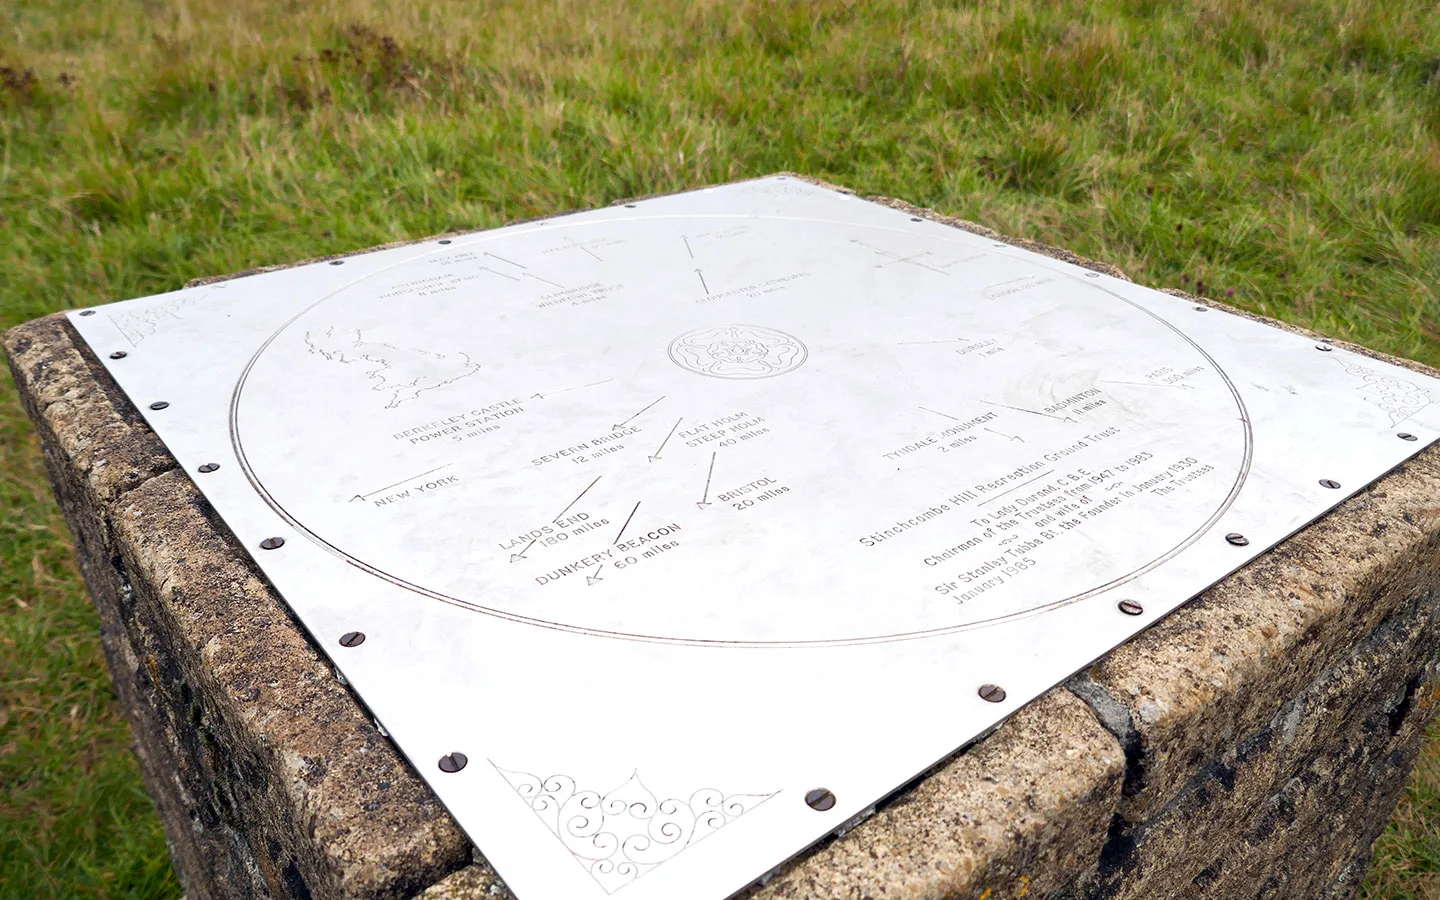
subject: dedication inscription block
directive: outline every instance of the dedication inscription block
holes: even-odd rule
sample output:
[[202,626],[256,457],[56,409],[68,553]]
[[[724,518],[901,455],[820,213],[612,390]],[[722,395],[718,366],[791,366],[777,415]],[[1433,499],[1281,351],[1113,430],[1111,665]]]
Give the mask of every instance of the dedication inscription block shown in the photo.
[[848,821],[1007,715],[1429,444],[1440,432],[1433,379],[802,181],[771,178],[315,264],[82,311],[71,320],[404,752],[520,898],[724,898]]

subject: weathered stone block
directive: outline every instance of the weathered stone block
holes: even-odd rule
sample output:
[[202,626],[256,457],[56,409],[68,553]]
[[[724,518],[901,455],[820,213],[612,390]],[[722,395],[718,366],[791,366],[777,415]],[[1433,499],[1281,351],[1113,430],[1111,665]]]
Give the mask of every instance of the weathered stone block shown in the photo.
[[1411,599],[1350,652],[1331,662],[1319,678],[1279,710],[1269,721],[1202,766],[1154,817],[1133,825],[1117,817],[1107,851],[1063,896],[1076,898],[1225,897],[1246,895],[1273,880],[1276,896],[1319,897],[1358,857],[1366,857],[1399,797],[1420,746],[1435,698],[1436,647],[1440,645],[1440,591],[1429,590]]
[[1433,454],[1425,453],[1234,575],[1179,612],[1114,651],[1088,671],[1089,678],[1122,706],[1132,732],[1128,740],[1134,764],[1120,812],[1130,822],[1144,821],[1167,803],[1196,769],[1235,746],[1236,736],[1255,732],[1362,635],[1370,633],[1410,598],[1436,585],[1437,524],[1435,498],[1440,496],[1440,469]]
[[845,836],[831,841],[748,896],[759,898],[938,898],[990,892],[988,897],[1043,896],[1064,884],[1066,875],[1096,857],[1102,848],[1124,776],[1124,750],[1077,698],[1058,688],[1026,707],[988,737],[941,766]]
[[145,781],[164,822],[176,865],[192,900],[215,897],[407,897],[468,860],[469,844],[418,777],[373,726],[355,697],[336,682],[317,651],[160,443],[58,315],[7,332],[4,345],[22,395],[42,437],[52,482],[76,539],[82,572],[101,613],[103,642],[118,695],[130,718]]

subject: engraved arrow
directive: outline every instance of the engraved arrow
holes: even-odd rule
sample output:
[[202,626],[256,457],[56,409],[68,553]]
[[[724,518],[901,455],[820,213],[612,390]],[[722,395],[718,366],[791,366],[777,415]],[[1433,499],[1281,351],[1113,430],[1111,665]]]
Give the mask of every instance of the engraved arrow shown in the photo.
[[636,413],[617,424],[612,424],[612,430],[618,431],[631,421],[651,408],[665,398],[663,395],[662,396]]
[[937,344],[959,342],[973,342],[973,339],[959,338],[953,339],[936,340],[922,341],[915,341],[897,342],[897,345],[910,345]]
[[704,278],[702,270],[696,267],[695,271],[699,278],[707,296],[709,296],[710,292],[707,284]]
[[1025,442],[1022,437],[1011,435],[1006,435],[1002,433],[986,427],[982,429],[998,436],[1005,437],[1013,441]]
[[[551,520],[557,524],[559,520],[570,509],[599,481],[602,476],[598,476],[558,514]],[[531,541],[524,549],[517,553],[512,553],[510,557],[511,563],[526,559],[525,555],[535,544],[538,540],[538,538]]]
[[586,576],[586,586],[592,586],[597,582],[603,580],[599,572],[601,568],[605,565],[601,564],[597,569],[595,574],[593,576],[589,575]]
[[522,273],[522,277],[528,277],[534,280],[540,281],[558,288],[563,288],[564,286],[552,281],[532,274],[527,271]]
[[366,494],[358,494],[353,496],[349,502],[354,502],[358,500],[365,500],[375,495],[390,489],[441,470],[450,466],[454,463],[441,466],[402,480],[378,489]]
[[688,236],[682,235],[682,240],[684,243],[688,254],[691,259],[694,259],[693,249],[691,247],[688,241]]
[[554,391],[548,393],[542,393],[538,392],[532,395],[532,399],[543,399],[548,396],[552,396],[570,391],[591,387],[610,382],[613,379],[607,379],[597,382]]
[[1063,417],[1028,409],[1000,404],[982,400],[980,402],[985,404],[1027,413],[1072,423],[1076,423],[1076,420],[1068,416]]
[[916,407],[924,411],[956,421],[963,421],[958,418],[945,413],[934,410],[921,406]]
[[480,266],[480,270],[494,274],[512,281],[518,281],[519,279],[513,276],[485,266]]
[[636,513],[640,504],[640,501],[637,502],[629,515],[625,521],[612,544],[617,544]]
[[675,424],[657,449],[654,454],[650,455],[648,458],[651,463],[661,458],[660,454],[668,441],[678,427],[683,418],[677,420]]
[[528,268],[521,264],[505,259],[487,251],[482,254],[493,258],[501,262],[523,269]]
[[[867,249],[879,255],[888,259],[892,262],[909,263],[918,267],[942,274],[951,274],[943,270],[915,260],[928,255],[929,251],[909,257],[903,257],[897,254],[871,246],[858,239],[851,239],[850,242]],[[890,263],[879,263],[876,267],[882,267]]]
[[601,258],[587,247],[574,241],[574,239],[567,236],[566,239],[572,248],[580,249],[598,261],[603,261]]
[[697,507],[702,510],[707,508],[711,505],[708,501],[708,491],[710,486],[716,459],[717,452],[712,452],[712,456],[707,475],[704,491],[702,495],[702,500],[696,503]]
[[578,502],[603,476],[597,476],[586,488],[582,490],[580,494],[558,514],[551,521],[556,522]]

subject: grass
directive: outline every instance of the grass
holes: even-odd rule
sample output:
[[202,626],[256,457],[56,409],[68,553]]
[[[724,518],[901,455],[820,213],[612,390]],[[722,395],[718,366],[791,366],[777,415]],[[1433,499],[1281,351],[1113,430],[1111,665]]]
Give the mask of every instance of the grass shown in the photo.
[[1376,844],[1375,857],[1366,887],[1365,900],[1395,900],[1399,898],[1440,899],[1440,723],[1431,726],[1429,734],[1430,748],[1421,758],[1405,796],[1396,810],[1388,829]]
[[[921,204],[1118,264],[1141,282],[1223,296],[1239,306],[1440,366],[1440,10],[1429,4],[1355,0],[1105,0],[710,2],[275,0],[28,0],[0,6],[0,328],[63,308],[174,289],[190,278],[727,180],[787,169]],[[0,381],[0,898],[175,898],[179,892],[107,683],[91,613],[13,385]],[[1440,746],[1436,746],[1382,843],[1366,894],[1371,900],[1440,896]]]

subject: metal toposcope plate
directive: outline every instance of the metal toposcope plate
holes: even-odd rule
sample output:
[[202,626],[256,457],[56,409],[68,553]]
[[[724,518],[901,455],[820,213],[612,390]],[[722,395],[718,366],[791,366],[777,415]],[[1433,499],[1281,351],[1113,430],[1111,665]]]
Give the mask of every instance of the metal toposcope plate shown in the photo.
[[725,898],[848,821],[1027,702],[1426,446],[1440,433],[1435,380],[1219,311],[803,182],[774,177],[301,267],[80,311],[71,320],[332,659],[519,898]]

